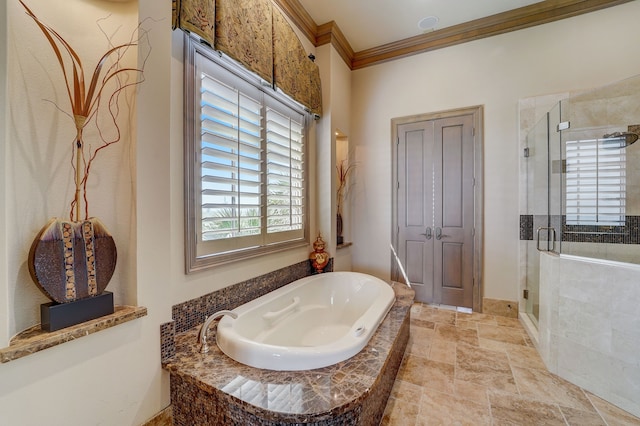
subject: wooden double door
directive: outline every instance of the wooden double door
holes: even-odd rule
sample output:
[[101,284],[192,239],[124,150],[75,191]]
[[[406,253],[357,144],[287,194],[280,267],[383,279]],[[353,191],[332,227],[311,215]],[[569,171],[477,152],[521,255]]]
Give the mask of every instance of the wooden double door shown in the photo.
[[474,114],[463,115],[398,124],[396,129],[397,141],[396,163],[395,167],[397,178],[396,216],[397,226],[395,238],[397,254],[415,291],[417,301],[471,308],[473,304],[474,276],[474,184]]

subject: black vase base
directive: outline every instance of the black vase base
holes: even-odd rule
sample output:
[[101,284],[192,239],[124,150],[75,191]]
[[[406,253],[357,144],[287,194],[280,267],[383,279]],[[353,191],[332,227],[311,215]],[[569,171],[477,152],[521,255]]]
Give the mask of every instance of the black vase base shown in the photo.
[[113,292],[104,291],[101,295],[78,300],[67,303],[60,303],[52,302],[41,304],[40,308],[41,318],[41,330],[48,332],[55,331],[114,313]]

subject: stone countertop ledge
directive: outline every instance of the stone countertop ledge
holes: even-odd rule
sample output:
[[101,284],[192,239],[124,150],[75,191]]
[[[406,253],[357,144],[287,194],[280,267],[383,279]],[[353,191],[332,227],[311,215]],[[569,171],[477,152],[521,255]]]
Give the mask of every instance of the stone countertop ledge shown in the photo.
[[0,349],[0,363],[6,363],[43,350],[121,324],[147,315],[147,309],[144,307],[128,306],[115,306],[113,314],[105,316],[76,325],[51,332],[41,331],[40,323],[27,329],[12,338],[8,347]]
[[392,282],[397,300],[386,317],[363,350],[351,358],[331,366],[305,371],[274,371],[254,368],[237,362],[222,353],[215,342],[215,327],[210,327],[209,338],[210,349],[208,354],[200,354],[197,338],[200,325],[175,336],[176,355],[163,365],[166,370],[191,382],[196,382],[197,386],[221,397],[249,412],[263,418],[270,418],[276,413],[279,420],[294,421],[322,421],[350,410],[361,403],[376,383],[389,353],[413,303],[415,292],[404,284]]

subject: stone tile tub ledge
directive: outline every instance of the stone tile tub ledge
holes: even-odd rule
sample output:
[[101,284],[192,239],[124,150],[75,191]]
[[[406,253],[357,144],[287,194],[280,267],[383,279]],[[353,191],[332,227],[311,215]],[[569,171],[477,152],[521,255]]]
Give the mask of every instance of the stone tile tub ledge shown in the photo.
[[210,327],[209,341],[210,349],[209,354],[200,354],[197,339],[199,325],[175,336],[175,355],[165,361],[162,366],[170,372],[171,401],[175,426],[198,424],[203,425],[229,425],[234,424],[271,425],[291,423],[321,425],[374,425],[380,422],[409,338],[410,309],[414,300],[415,292],[402,283],[390,282],[397,297],[394,305],[369,342],[362,351],[349,359],[328,367],[304,371],[275,371],[259,369],[240,364],[223,354],[215,344],[215,326]]

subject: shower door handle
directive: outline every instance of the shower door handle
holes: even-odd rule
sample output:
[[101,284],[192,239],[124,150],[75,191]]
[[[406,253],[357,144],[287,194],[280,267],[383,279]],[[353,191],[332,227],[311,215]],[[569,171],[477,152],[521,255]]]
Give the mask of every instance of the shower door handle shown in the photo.
[[[536,249],[541,252],[550,252],[548,251],[555,252],[556,231],[554,227],[539,227],[536,231]],[[540,248],[540,232],[543,230],[551,231],[552,239],[551,238],[552,246],[551,250],[547,249],[545,250]]]
[[429,240],[432,238],[432,231],[430,227],[427,227],[426,230],[426,232],[420,235],[424,235],[428,241]]

